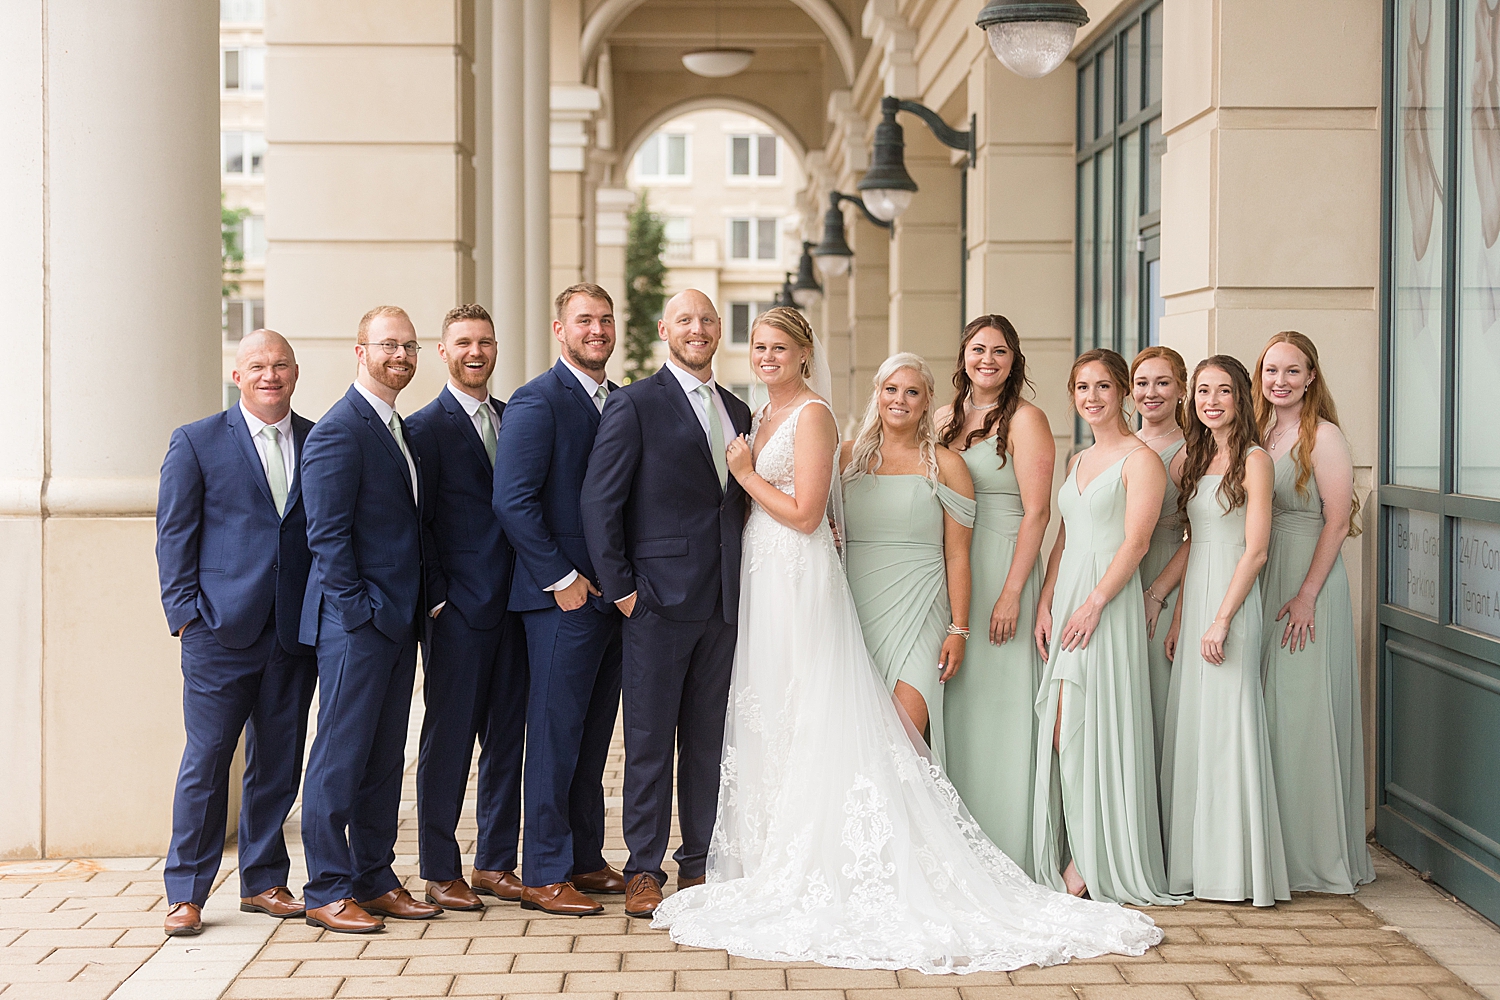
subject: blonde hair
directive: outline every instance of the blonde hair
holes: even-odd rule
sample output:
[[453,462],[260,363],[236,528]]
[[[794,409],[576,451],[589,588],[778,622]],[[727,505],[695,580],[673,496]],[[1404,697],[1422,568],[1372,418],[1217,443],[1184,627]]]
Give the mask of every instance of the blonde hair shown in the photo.
[[866,474],[875,474],[882,462],[880,451],[883,444],[883,426],[880,414],[880,403],[883,387],[900,369],[908,368],[916,372],[925,384],[928,394],[927,405],[917,427],[918,446],[925,475],[935,483],[939,473],[936,455],[938,438],[933,417],[933,398],[935,394],[935,378],[926,361],[917,354],[905,352],[888,357],[874,376],[872,394],[851,447],[851,458],[842,476],[845,485],[853,484]]
[[[1310,338],[1297,331],[1282,331],[1269,340],[1257,359],[1255,371],[1255,412],[1258,425],[1263,437],[1268,433],[1275,421],[1274,406],[1266,398],[1261,380],[1266,355],[1270,348],[1279,343],[1288,343],[1304,355],[1311,379],[1305,387],[1298,431],[1298,440],[1292,452],[1296,472],[1295,489],[1299,496],[1305,499],[1310,495],[1309,483],[1313,476],[1312,458],[1319,423],[1326,421],[1341,429],[1334,401],[1323,375],[1316,346]],[[1348,537],[1356,537],[1363,532],[1358,519],[1361,507],[1356,490],[1351,493],[1350,527]]]
[[753,324],[750,339],[753,345],[755,330],[762,326],[768,326],[788,336],[795,344],[808,352],[801,365],[800,374],[804,380],[811,378],[811,363],[816,347],[813,331],[807,319],[796,309],[783,306],[778,306],[758,315]]

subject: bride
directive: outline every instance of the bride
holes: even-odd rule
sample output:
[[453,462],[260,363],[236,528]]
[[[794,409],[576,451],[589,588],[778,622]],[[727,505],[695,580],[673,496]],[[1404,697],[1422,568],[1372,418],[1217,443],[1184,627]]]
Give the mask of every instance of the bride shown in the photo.
[[770,390],[770,402],[758,413],[749,439],[729,446],[728,468],[755,501],[744,534],[739,636],[732,676],[718,803],[706,884],[681,890],[658,906],[652,926],[669,928],[673,941],[761,960],[943,973],[1009,970],[1113,952],[1139,956],[1163,936],[1147,916],[1115,905],[1082,900],[1038,886],[985,837],[914,730],[903,720],[870,660],[829,522],[838,434],[828,402],[828,367],[805,319],[795,309],[775,308],[757,318],[751,341],[752,366]]

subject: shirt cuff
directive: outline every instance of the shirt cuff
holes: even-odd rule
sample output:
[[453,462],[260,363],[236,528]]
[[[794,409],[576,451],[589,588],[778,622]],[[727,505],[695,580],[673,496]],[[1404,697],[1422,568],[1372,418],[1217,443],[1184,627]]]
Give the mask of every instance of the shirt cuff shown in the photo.
[[636,597],[639,591],[632,591],[631,593],[621,598],[614,602],[617,605],[625,601],[630,600]]
[[554,592],[559,591],[571,586],[578,578],[579,574],[575,569],[560,580],[552,585],[544,589],[548,592]]
[[436,617],[439,612],[446,606],[446,600],[433,607],[429,612],[429,617]]

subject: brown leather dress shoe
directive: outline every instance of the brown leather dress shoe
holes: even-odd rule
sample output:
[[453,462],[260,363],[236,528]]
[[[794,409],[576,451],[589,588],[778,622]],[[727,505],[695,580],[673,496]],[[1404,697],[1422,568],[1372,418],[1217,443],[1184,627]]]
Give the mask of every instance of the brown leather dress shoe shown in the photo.
[[602,913],[605,909],[602,905],[579,892],[567,881],[540,887],[524,886],[521,901],[521,908],[540,911],[555,915],[580,916]]
[[379,917],[371,915],[352,899],[342,899],[321,907],[307,909],[305,913],[306,924],[341,933],[369,933],[382,930],[384,925],[383,920]]
[[679,890],[693,887],[705,884],[706,876],[699,876],[692,878],[685,878],[679,875],[677,879],[677,886]]
[[441,915],[442,907],[434,904],[418,901],[403,887],[400,887],[373,899],[359,902],[359,906],[370,913],[404,920],[427,920]]
[[164,930],[167,936],[193,936],[201,933],[203,929],[200,907],[188,901],[171,905],[164,922]]
[[569,880],[580,892],[599,894],[623,894],[626,890],[626,882],[622,873],[607,864],[603,869],[585,874],[573,874]]
[[426,900],[447,910],[464,911],[482,910],[485,906],[463,879],[459,878],[451,881],[428,881],[426,889]]
[[241,897],[239,909],[243,912],[257,912],[281,919],[294,918],[305,914],[305,906],[293,896],[287,887],[276,887],[252,897]]
[[654,915],[655,910],[663,899],[661,888],[652,875],[643,872],[635,876],[630,880],[626,890],[625,912],[628,917],[648,918]]
[[480,895],[486,895],[510,902],[518,902],[522,899],[523,887],[521,880],[517,877],[514,871],[487,871],[475,869],[472,876],[472,891]]

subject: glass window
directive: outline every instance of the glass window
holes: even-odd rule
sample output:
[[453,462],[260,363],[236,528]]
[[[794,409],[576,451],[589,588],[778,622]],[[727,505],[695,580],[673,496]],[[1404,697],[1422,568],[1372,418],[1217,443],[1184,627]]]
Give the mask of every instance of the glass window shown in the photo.
[[259,24],[264,22],[264,0],[220,0],[220,18],[222,23],[247,24]]
[[1440,570],[1441,516],[1431,512],[1404,508],[1390,508],[1387,548],[1388,601],[1435,620],[1438,616],[1438,582]]
[[1078,353],[1095,346],[1094,310],[1095,297],[1094,267],[1095,263],[1094,242],[1095,215],[1094,210],[1094,164],[1089,160],[1078,168],[1079,193],[1077,270],[1078,324]]
[[1117,121],[1115,94],[1114,46],[1110,45],[1101,51],[1097,59],[1098,66],[1099,90],[1098,136],[1112,131]]
[[1458,563],[1457,585],[1454,594],[1454,621],[1461,626],[1500,638],[1500,524],[1468,519],[1459,519],[1455,522]]
[[763,177],[774,177],[778,175],[778,141],[776,135],[759,135],[757,139],[757,173]]
[[223,408],[227,409],[237,404],[240,400],[240,393],[235,383],[231,381],[227,381],[223,383]]
[[[1140,152],[1141,132],[1137,130],[1128,134],[1121,142],[1120,220],[1122,225],[1120,252],[1121,267],[1120,284],[1120,315],[1121,329],[1127,333],[1140,327],[1139,309],[1143,242],[1140,237]],[[1140,345],[1129,343],[1127,338],[1123,352],[1129,360]]]
[[777,243],[778,229],[778,221],[774,219],[757,219],[757,240],[756,257],[760,260],[775,260],[779,258]]
[[221,164],[222,172],[226,174],[244,174],[244,134],[239,132],[223,132],[221,136]]
[[1158,6],[1142,15],[1142,28],[1145,40],[1144,52],[1147,64],[1147,88],[1144,103],[1149,106],[1160,102],[1162,93],[1162,8]]
[[222,53],[222,69],[223,89],[227,91],[238,91],[241,87],[240,61],[241,53],[240,49],[224,49]]
[[730,175],[740,177],[774,177],[778,176],[777,161],[777,137],[773,135],[732,135],[730,145]]
[[249,172],[253,175],[260,175],[264,173],[264,162],[267,146],[263,132],[245,133],[245,146],[250,168]]
[[1159,118],[1151,121],[1146,127],[1148,150],[1148,178],[1145,214],[1151,214],[1160,211],[1161,203],[1161,161],[1167,145],[1161,134],[1161,122]]
[[224,317],[224,336],[226,341],[232,343],[238,343],[250,330],[246,328],[245,300],[237,299],[230,299],[226,301]]
[[266,49],[262,46],[244,48],[242,56],[244,83],[244,88],[250,92],[263,92],[265,83],[265,61]]
[[1158,257],[1147,262],[1147,278],[1149,311],[1147,331],[1147,346],[1160,345],[1160,325],[1164,312],[1164,300],[1161,293],[1160,268],[1160,259]]
[[1098,172],[1097,185],[1098,221],[1098,291],[1097,296],[1098,328],[1097,346],[1113,348],[1116,344],[1115,329],[1115,283],[1116,251],[1115,228],[1118,221],[1115,211],[1115,199],[1114,152],[1112,148],[1100,151],[1096,158]]
[[264,301],[260,299],[256,299],[250,301],[251,313],[251,331],[261,329],[265,327],[265,310]]
[[261,215],[248,215],[241,221],[241,245],[245,263],[264,263],[266,248],[265,217]]
[[732,176],[750,176],[750,158],[751,136],[731,136],[731,168],[730,172]]
[[667,151],[667,175],[671,177],[685,177],[687,173],[687,139],[685,135],[668,135],[666,139]]
[[750,259],[750,242],[751,220],[745,219],[735,219],[730,221],[730,258],[735,259]]
[[1124,54],[1122,89],[1122,118],[1128,119],[1134,116],[1141,108],[1141,75],[1142,71],[1141,44],[1142,29],[1138,26],[1132,26],[1123,34],[1121,44]]
[[1094,64],[1092,61],[1081,67],[1079,78],[1079,114],[1080,118],[1079,141],[1080,146],[1087,144],[1096,134],[1095,97],[1095,86]]
[[643,144],[637,158],[637,174],[642,177],[658,177],[662,175],[661,160],[661,144],[658,136],[651,136]]
[[658,180],[670,178],[685,178],[688,174],[687,135],[658,133],[646,138],[636,156],[636,172],[639,179]]
[[753,303],[743,302],[731,302],[730,307],[730,331],[732,344],[748,344],[753,307]]
[[1396,94],[1392,204],[1390,369],[1391,387],[1390,442],[1392,482],[1432,490],[1439,489],[1440,421],[1443,349],[1442,289],[1446,255],[1443,233],[1445,157],[1443,141],[1446,19],[1444,5],[1416,0],[1401,0],[1396,21]]
[[1500,499],[1500,446],[1496,442],[1495,392],[1500,383],[1500,11],[1491,0],[1465,0],[1461,17],[1460,99],[1459,136],[1458,344],[1457,490],[1465,493]]

